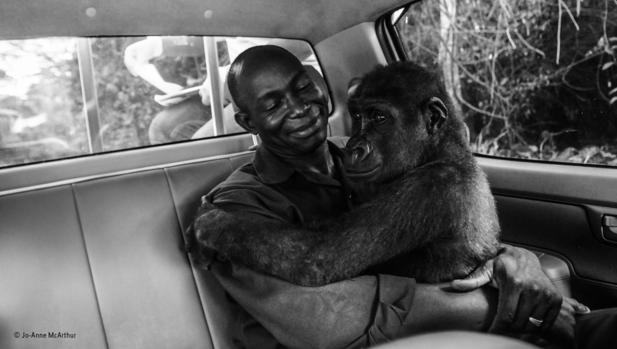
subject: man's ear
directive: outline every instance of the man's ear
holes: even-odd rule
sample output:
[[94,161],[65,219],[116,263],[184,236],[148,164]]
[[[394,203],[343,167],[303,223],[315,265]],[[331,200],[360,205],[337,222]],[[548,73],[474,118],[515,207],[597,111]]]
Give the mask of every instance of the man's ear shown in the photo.
[[322,75],[311,65],[303,65],[308,76],[324,96],[328,104],[329,111],[332,110],[331,107],[328,90],[326,82]]
[[422,112],[425,118],[426,126],[427,131],[429,135],[433,134],[441,127],[448,116],[448,110],[444,102],[440,98],[436,97],[431,97],[423,104]]
[[234,115],[236,122],[243,128],[247,131],[251,133],[256,135],[258,133],[252,122],[252,121],[247,113],[241,111],[237,111]]

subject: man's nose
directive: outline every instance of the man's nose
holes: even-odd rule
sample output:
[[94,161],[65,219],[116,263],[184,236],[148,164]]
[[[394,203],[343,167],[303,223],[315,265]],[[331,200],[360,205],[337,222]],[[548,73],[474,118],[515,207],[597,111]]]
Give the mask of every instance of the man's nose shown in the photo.
[[289,111],[289,115],[291,118],[302,117],[310,109],[310,105],[304,101],[302,99],[292,95],[287,97],[287,107]]

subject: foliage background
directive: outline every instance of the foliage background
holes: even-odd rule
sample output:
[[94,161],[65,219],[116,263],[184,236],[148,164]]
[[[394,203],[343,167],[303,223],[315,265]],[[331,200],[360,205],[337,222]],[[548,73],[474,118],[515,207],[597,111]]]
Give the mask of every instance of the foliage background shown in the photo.
[[412,6],[399,23],[398,27],[411,60],[441,71],[450,93],[470,128],[473,151],[485,154],[520,158],[617,165],[617,67],[616,63],[617,40],[617,0],[524,0],[512,1],[462,0],[422,1]]

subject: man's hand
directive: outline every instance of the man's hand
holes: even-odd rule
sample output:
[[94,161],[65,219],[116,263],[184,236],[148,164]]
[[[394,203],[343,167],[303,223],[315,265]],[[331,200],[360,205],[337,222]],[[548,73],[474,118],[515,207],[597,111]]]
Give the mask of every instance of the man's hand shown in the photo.
[[574,335],[575,337],[574,327],[576,322],[575,315],[589,312],[590,310],[585,306],[581,304],[573,298],[564,297],[561,306],[560,311],[555,321],[545,334],[544,339],[557,348],[574,348],[575,346]]
[[[589,312],[588,308],[571,298],[563,298],[544,273],[537,257],[529,251],[519,248],[505,245],[500,254],[486,263],[465,279],[452,281],[452,287],[457,290],[466,291],[488,284],[498,288],[499,296],[497,312],[489,331],[497,333],[532,333],[556,332],[563,336],[567,336],[566,341],[573,338],[573,318],[573,313],[582,313]],[[541,320],[541,324],[535,325],[531,322],[530,318]]]

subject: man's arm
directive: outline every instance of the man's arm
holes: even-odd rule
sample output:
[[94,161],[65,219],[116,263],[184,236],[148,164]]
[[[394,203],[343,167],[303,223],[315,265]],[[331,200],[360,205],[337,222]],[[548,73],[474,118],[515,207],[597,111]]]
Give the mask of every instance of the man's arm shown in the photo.
[[258,273],[242,266],[225,263],[215,263],[211,270],[225,289],[236,301],[275,336],[280,343],[288,347],[305,348],[364,347],[385,341],[433,330],[464,330],[481,331],[487,329],[492,319],[496,293],[491,288],[479,289],[464,293],[452,292],[438,285],[415,284],[413,279],[384,275],[359,277],[318,287],[305,287],[294,285],[274,277]]
[[492,288],[480,288],[471,292],[456,292],[446,284],[417,284],[414,299],[413,310],[407,318],[405,323],[413,333],[432,331],[454,330],[487,331],[495,315],[497,300],[497,294]]

